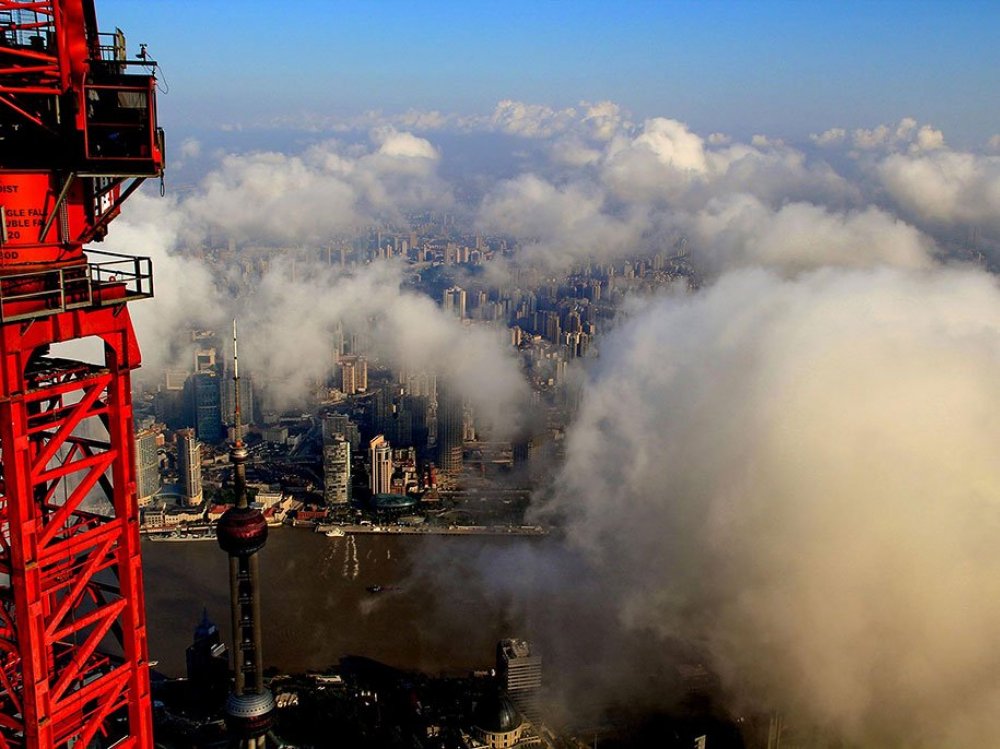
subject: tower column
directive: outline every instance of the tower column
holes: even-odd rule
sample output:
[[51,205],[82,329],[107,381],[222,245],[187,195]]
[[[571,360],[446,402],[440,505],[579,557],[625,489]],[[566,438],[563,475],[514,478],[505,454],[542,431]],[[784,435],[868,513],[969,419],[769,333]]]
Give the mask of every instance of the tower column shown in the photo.
[[[263,672],[258,553],[266,544],[268,529],[262,512],[249,506],[246,485],[245,464],[249,456],[242,440],[236,320],[233,323],[234,379],[234,439],[230,451],[236,499],[235,505],[222,516],[217,527],[217,536],[220,546],[230,557],[230,588],[234,659],[234,686],[226,704],[227,722],[234,744],[242,749],[265,749],[267,732],[273,723],[276,705],[272,694],[263,684]],[[253,679],[246,679],[249,672]]]

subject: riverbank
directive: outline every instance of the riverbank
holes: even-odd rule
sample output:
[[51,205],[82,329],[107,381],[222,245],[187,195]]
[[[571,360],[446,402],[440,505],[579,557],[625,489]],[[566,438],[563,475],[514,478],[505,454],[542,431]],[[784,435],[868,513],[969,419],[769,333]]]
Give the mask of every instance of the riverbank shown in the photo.
[[323,533],[342,531],[345,535],[362,534],[387,535],[452,535],[521,536],[548,536],[548,530],[539,525],[517,525],[468,526],[456,525],[443,526],[422,524],[418,525],[384,525],[362,524],[320,524],[316,526],[316,532]]
[[[482,526],[421,524],[417,525],[334,524],[310,523],[291,527],[310,530],[331,536],[352,535],[409,535],[430,536],[434,535],[461,536],[542,537],[550,534],[548,529],[538,525],[498,525]],[[214,525],[200,525],[181,529],[142,529],[141,533],[152,542],[216,541]]]

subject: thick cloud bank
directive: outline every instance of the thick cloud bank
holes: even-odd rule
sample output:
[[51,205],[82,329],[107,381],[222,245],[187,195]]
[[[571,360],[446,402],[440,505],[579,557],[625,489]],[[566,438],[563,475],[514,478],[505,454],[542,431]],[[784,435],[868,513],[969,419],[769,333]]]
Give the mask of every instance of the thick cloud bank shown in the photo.
[[987,230],[993,234],[1000,232],[1000,157],[952,151],[937,151],[931,154],[915,155],[892,154],[879,165],[878,174],[885,188],[906,214],[932,225],[956,226],[970,226]]
[[917,746],[982,747],[1000,744],[1000,657],[994,644],[1000,623],[1000,466],[994,454],[1000,439],[1000,293],[993,277],[972,271],[820,270],[790,281],[760,270],[732,271],[703,293],[661,300],[606,341],[580,414],[568,438],[566,462],[548,510],[566,516],[570,541],[599,570],[621,627],[701,643],[729,688],[750,705],[774,707],[864,747]]
[[222,232],[236,241],[292,243],[325,241],[334,234],[379,220],[400,220],[403,211],[421,209],[430,204],[440,208],[450,205],[450,192],[435,174],[439,155],[429,141],[385,127],[373,133],[375,149],[351,149],[330,140],[311,147],[300,155],[266,152],[226,155],[218,167],[206,176],[196,193],[182,201],[187,217],[188,237],[195,238],[206,232]]
[[781,269],[789,273],[826,266],[851,267],[871,267],[886,265],[908,268],[930,267],[934,244],[913,227],[874,207],[843,213],[833,212],[821,206],[804,202],[790,202],[773,211],[756,199],[746,194],[711,201],[705,209],[692,216],[679,217],[677,221],[699,253],[706,269],[717,273],[722,269],[749,265]]

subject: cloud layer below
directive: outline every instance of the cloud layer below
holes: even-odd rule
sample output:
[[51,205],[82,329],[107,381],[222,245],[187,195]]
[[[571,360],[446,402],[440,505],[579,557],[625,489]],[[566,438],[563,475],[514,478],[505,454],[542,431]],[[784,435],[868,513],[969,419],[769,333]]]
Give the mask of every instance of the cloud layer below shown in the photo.
[[663,299],[608,339],[568,441],[566,462],[547,510],[567,518],[570,542],[592,561],[623,629],[701,644],[730,689],[749,707],[781,706],[790,715],[865,746],[991,746],[1000,736],[994,633],[1000,629],[1000,551],[993,540],[1000,529],[1000,470],[993,454],[1000,438],[1000,293],[993,279],[971,272],[821,270],[790,280],[757,269],[727,273],[713,286],[693,297]]

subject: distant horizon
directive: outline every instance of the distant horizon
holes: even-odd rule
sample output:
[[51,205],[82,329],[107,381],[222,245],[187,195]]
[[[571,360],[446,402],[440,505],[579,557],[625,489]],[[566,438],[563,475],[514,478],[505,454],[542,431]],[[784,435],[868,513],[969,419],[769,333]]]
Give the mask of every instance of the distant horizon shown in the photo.
[[255,127],[279,117],[352,119],[374,109],[392,115],[414,110],[469,116],[488,115],[499,101],[510,99],[562,109],[584,102],[614,101],[638,121],[658,116],[681,120],[698,132],[722,131],[744,139],[756,133],[798,141],[830,127],[858,128],[911,117],[944,130],[956,145],[979,148],[1000,131],[1000,101],[989,93],[1000,85],[1000,53],[992,38],[1000,23],[1000,6],[986,2],[795,3],[778,0],[749,4],[706,2],[605,4],[593,2],[561,3],[343,3],[299,2],[275,16],[273,7],[260,2],[207,4],[105,0],[97,8],[102,29],[114,24],[126,32],[130,54],[146,42],[171,92],[160,101],[167,127]]

